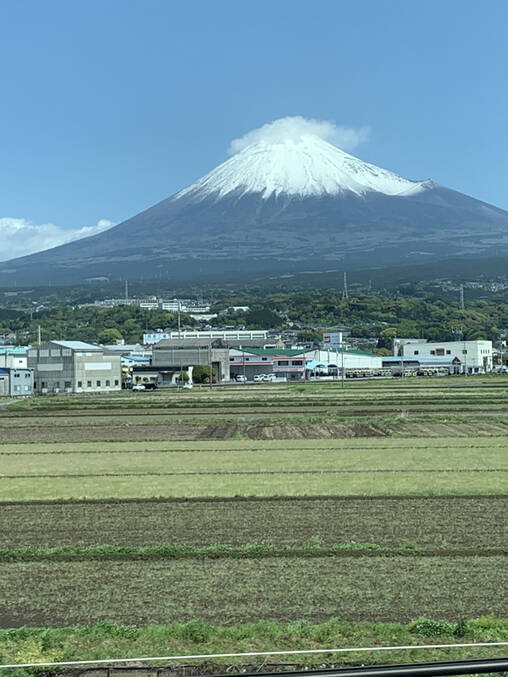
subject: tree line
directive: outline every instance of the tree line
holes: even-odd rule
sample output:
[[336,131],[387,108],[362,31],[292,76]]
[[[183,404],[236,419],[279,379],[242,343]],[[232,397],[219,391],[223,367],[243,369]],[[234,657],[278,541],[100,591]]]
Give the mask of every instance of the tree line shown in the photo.
[[[508,327],[508,302],[501,300],[485,300],[469,301],[463,310],[458,303],[432,298],[364,296],[360,295],[344,299],[339,292],[300,291],[274,293],[263,297],[246,295],[228,298],[211,309],[219,315],[210,323],[216,327],[230,327],[252,329],[293,329],[299,331],[303,340],[318,340],[321,331],[335,327],[346,327],[353,336],[379,339],[378,347],[389,349],[393,336],[420,337],[431,340],[486,339],[495,341],[503,337]],[[178,325],[177,315],[160,309],[150,310],[132,306],[105,308],[94,306],[75,307],[63,305],[32,314],[0,308],[0,334],[15,333],[17,343],[35,342],[39,325],[43,340],[62,339],[104,343],[111,343],[122,339],[127,343],[140,343],[144,332],[160,329],[176,329]],[[182,327],[196,325],[189,315],[181,314]],[[249,306],[248,311],[227,311],[233,305]]]

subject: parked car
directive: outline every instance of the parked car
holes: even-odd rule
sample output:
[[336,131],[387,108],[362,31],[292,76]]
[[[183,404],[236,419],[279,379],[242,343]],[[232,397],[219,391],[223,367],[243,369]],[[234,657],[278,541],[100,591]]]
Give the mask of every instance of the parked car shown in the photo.
[[132,386],[132,390],[135,391],[143,391],[146,389],[144,384],[135,384]]
[[239,374],[239,375],[236,376],[236,381],[239,382],[243,382],[241,383],[247,382],[247,377],[244,375]]
[[255,375],[254,375],[253,379],[255,382],[266,381],[267,379],[267,374],[257,374]]

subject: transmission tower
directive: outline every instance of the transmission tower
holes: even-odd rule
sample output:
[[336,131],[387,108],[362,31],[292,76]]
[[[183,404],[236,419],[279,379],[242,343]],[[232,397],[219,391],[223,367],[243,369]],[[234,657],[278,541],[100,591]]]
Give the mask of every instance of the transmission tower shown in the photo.
[[344,271],[343,278],[343,291],[342,298],[344,299],[348,299],[348,294],[347,279],[347,275],[346,271]]
[[464,297],[464,286],[462,283],[460,286],[460,292],[459,301],[461,310],[464,310],[465,308]]

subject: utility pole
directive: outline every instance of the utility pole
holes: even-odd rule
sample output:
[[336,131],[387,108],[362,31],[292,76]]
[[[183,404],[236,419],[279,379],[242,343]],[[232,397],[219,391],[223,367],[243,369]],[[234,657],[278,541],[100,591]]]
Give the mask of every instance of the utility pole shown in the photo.
[[38,339],[38,345],[42,344],[41,343],[41,327],[42,326],[38,325],[38,335],[37,333]]
[[213,370],[212,353],[212,349],[211,340],[208,346],[208,348],[209,353],[208,358],[210,371],[209,378],[209,384],[211,390],[213,386]]
[[347,278],[347,273],[348,272],[344,271],[343,278],[343,291],[342,298],[344,299],[348,299],[348,295]]
[[342,339],[341,341],[341,387],[344,388],[345,384],[345,376],[344,357],[344,344]]
[[127,302],[129,297],[128,294],[128,281],[126,278],[125,283],[125,299]]
[[178,312],[177,310],[178,316],[178,334],[179,340],[181,337],[181,304],[179,299],[178,302]]
[[459,295],[460,303],[460,309],[463,311],[465,309],[464,296],[464,286],[461,282],[460,289],[460,297]]

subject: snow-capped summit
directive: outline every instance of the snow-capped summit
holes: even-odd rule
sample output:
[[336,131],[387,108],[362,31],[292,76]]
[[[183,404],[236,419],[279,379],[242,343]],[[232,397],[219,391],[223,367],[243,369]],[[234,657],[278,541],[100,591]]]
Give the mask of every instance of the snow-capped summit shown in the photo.
[[70,282],[88,279],[174,278],[175,282],[206,276],[235,275],[236,279],[248,273],[278,275],[285,272],[377,266],[443,259],[448,256],[480,256],[508,254],[508,212],[430,181],[415,182],[356,158],[338,147],[353,149],[360,137],[359,131],[295,117],[272,122],[232,142],[233,156],[189,187],[100,234],[22,258],[0,263],[0,285]]
[[174,196],[175,201],[185,196],[197,199],[210,198],[220,199],[230,194],[243,195],[247,193],[259,193],[263,199],[282,194],[303,197],[328,195],[335,196],[349,192],[360,196],[372,190],[386,195],[415,194],[423,190],[422,183],[408,180],[394,173],[363,161],[347,153],[317,136],[308,134],[297,138],[287,138],[269,142],[261,141],[251,144],[191,185]]

